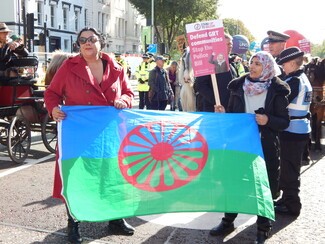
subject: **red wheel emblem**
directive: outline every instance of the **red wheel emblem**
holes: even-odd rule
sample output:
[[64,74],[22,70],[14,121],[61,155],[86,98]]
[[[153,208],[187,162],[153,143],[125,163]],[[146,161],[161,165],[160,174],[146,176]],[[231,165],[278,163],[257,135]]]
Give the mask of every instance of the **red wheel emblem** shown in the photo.
[[138,126],[127,134],[120,147],[119,154],[119,166],[122,174],[128,182],[138,188],[148,191],[166,191],[178,188],[192,181],[203,169],[206,163],[208,154],[208,147],[206,142],[200,133],[186,125],[170,122],[153,122]]

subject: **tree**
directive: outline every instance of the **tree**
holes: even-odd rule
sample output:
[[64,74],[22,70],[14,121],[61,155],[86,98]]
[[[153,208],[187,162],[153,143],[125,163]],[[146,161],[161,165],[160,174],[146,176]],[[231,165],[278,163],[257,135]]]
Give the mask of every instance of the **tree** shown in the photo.
[[223,20],[224,30],[232,36],[237,35],[243,35],[247,37],[250,42],[251,42],[256,39],[255,38],[251,33],[245,26],[243,22],[240,20],[229,18],[227,18]]
[[324,40],[322,44],[312,44],[312,49],[311,47],[312,51],[311,49],[312,56],[316,56],[321,58],[325,58],[325,42]]
[[[219,0],[195,0],[197,1],[189,0],[154,0],[154,21],[155,31],[158,43],[165,43],[167,46],[167,50],[170,50],[172,46],[175,48],[177,47],[172,45],[176,37],[177,36],[185,33],[185,24],[192,23],[198,21],[216,19],[216,10],[217,4]],[[144,0],[129,0],[130,3],[138,10],[140,14],[144,15],[147,19],[151,19],[151,0],[142,1]]]

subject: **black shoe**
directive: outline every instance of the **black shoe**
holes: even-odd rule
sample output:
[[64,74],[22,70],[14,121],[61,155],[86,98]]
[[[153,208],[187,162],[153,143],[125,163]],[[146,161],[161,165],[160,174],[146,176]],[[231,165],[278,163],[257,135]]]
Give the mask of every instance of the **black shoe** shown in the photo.
[[224,221],[222,221],[219,225],[211,229],[209,233],[210,235],[215,236],[226,235],[232,232],[235,228],[233,223],[228,223]]
[[305,166],[309,165],[311,160],[309,156],[307,159],[303,159],[301,162],[302,167],[303,166]]
[[255,244],[264,244],[266,239],[269,238],[270,234],[270,231],[264,231],[258,230],[257,232],[256,241],[255,239]]
[[119,219],[117,220],[113,220],[109,222],[108,229],[110,233],[120,235],[133,235],[135,230],[132,226],[127,223],[124,219]]
[[300,211],[298,212],[294,212],[289,209],[286,205],[277,205],[279,206],[275,206],[274,209],[276,213],[284,215],[289,215],[298,217],[300,215]]
[[67,226],[68,232],[68,241],[73,244],[78,244],[82,243],[83,240],[80,234],[79,229],[79,222],[75,222],[75,221],[69,219],[68,222],[68,228]]
[[281,198],[279,200],[275,201],[274,202],[274,206],[280,206],[285,204],[285,199]]

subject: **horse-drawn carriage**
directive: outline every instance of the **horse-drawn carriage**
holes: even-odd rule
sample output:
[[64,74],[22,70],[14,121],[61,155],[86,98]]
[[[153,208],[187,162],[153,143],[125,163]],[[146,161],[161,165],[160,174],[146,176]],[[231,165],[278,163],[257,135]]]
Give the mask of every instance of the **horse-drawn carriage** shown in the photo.
[[35,75],[38,65],[38,61],[37,57],[26,57],[24,58],[18,58],[11,61],[11,71],[14,71],[13,77],[0,77],[0,143],[7,147],[9,156],[13,161],[20,164],[24,162],[30,151],[32,132],[41,132],[42,140],[45,146],[50,152],[54,153],[57,135],[56,123],[50,119],[44,106],[43,96],[43,92],[37,89]]

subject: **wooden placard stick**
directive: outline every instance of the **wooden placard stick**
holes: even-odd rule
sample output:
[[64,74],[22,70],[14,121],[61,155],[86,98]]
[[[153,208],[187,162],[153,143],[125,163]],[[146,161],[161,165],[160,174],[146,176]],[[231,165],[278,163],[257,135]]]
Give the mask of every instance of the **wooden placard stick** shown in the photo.
[[211,74],[211,78],[213,87],[214,95],[216,104],[214,105],[221,105],[220,100],[220,98],[218,88],[216,76],[215,74]]

